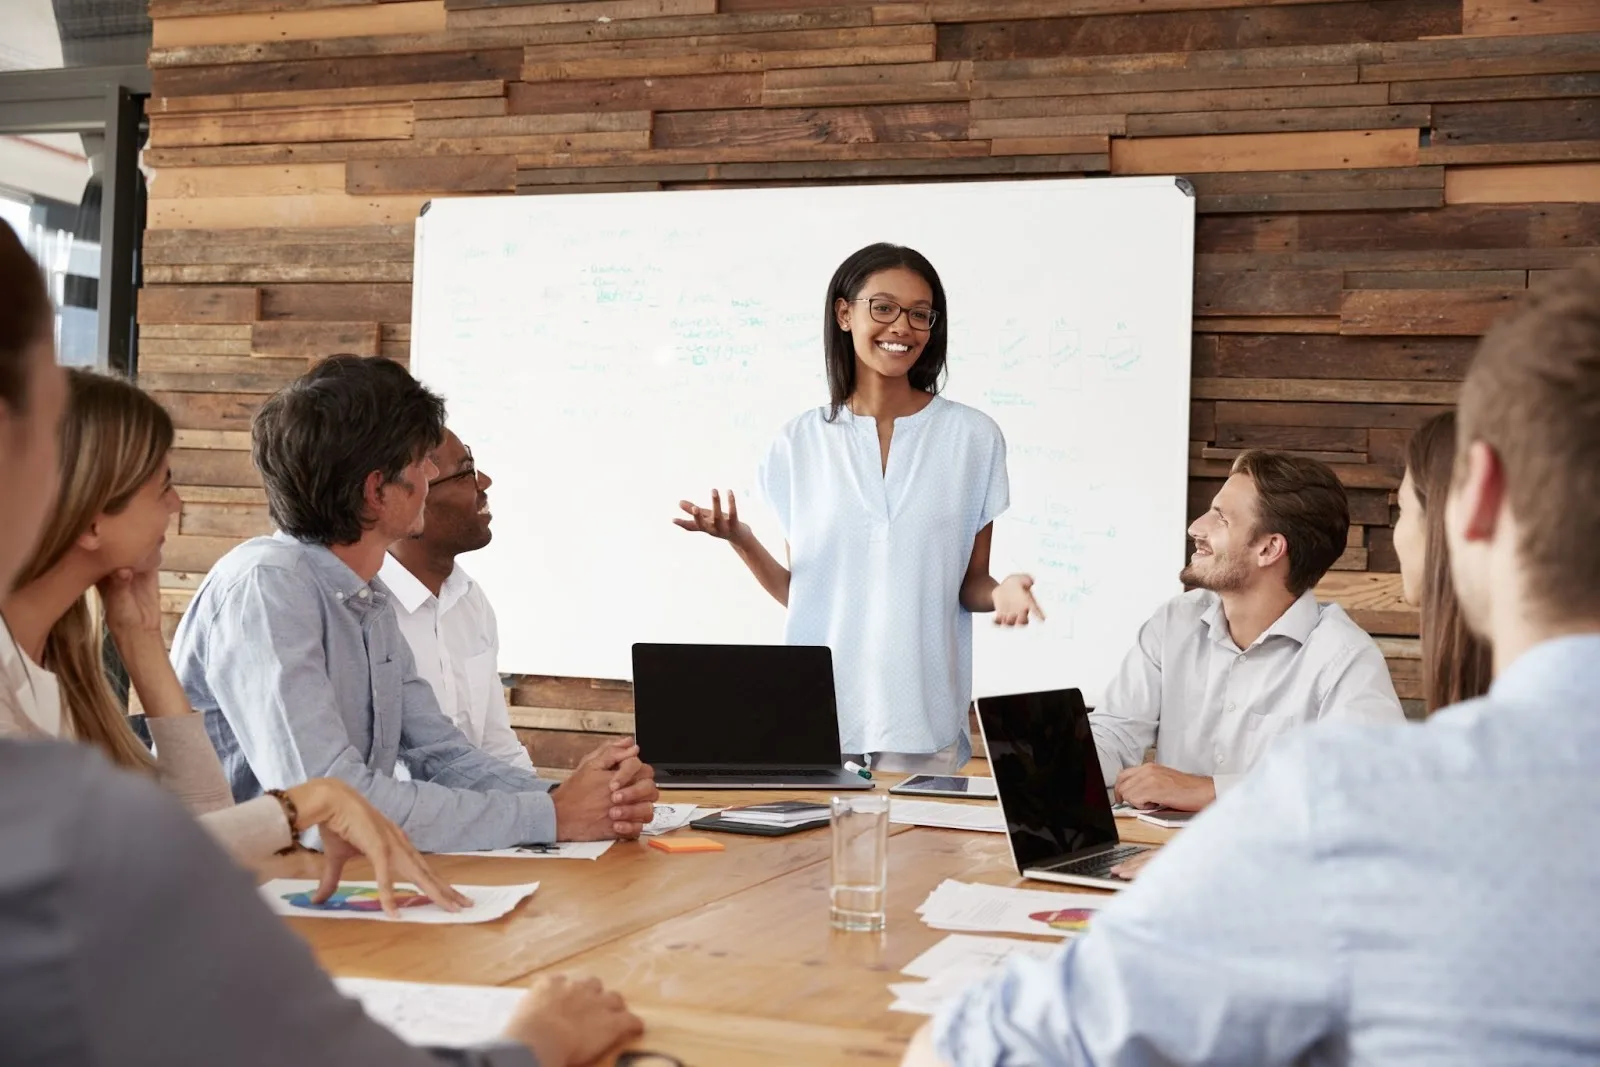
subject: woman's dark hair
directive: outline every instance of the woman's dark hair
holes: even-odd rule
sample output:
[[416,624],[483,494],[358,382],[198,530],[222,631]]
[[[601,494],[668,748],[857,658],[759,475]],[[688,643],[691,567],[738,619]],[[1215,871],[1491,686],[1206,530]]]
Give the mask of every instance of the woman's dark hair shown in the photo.
[[1446,411],[1428,420],[1412,436],[1407,447],[1407,465],[1424,524],[1425,559],[1421,600],[1421,640],[1423,695],[1427,713],[1486,694],[1492,679],[1490,648],[1467,628],[1452,584],[1443,510],[1451,480],[1456,450],[1456,413]]
[[270,397],[257,415],[252,426],[252,455],[265,484],[270,516],[279,528],[299,540],[326,545],[354,544],[374,522],[366,513],[364,486],[369,473],[379,471],[386,485],[399,481],[404,470],[444,439],[445,402],[414,379],[403,367],[389,359],[336,354]]
[[858,297],[871,275],[890,269],[906,268],[922,276],[932,291],[933,307],[937,315],[921,354],[906,376],[914,388],[932,394],[938,393],[946,365],[948,329],[948,315],[945,292],[936,270],[922,254],[910,248],[887,243],[876,243],[856,251],[837,268],[828,287],[824,323],[825,355],[830,394],[829,422],[834,420],[856,388],[856,357],[851,333],[839,327],[836,303],[840,298],[850,302]]
[[28,355],[32,347],[50,335],[54,324],[53,311],[44,278],[39,268],[8,223],[0,219],[0,401],[16,413],[26,411],[29,397],[30,369]]

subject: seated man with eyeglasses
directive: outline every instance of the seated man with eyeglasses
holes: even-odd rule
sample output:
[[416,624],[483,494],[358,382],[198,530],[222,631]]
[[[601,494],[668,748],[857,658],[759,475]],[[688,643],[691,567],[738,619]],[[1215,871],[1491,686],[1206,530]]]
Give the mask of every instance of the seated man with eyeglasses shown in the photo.
[[447,427],[442,444],[430,456],[440,473],[429,485],[422,530],[391,545],[378,574],[390,593],[400,629],[415,658],[418,673],[430,684],[441,708],[473,745],[508,763],[533,771],[532,760],[512,729],[497,664],[499,645],[496,616],[483,590],[457,562],[457,556],[487,547],[493,537],[487,491],[493,481],[476,466],[472,451]]
[[[420,533],[432,515],[424,509],[433,484],[460,509],[478,511],[479,487],[442,479],[432,457],[444,442],[444,403],[391,360],[335,355],[267,400],[252,426],[253,453],[278,533],[240,544],[213,567],[186,611],[173,641],[173,662],[192,706],[203,714],[238,801],[321,776],[339,777],[355,787],[427,852],[474,851],[531,843],[635,837],[652,817],[657,793],[651,770],[628,738],[600,746],[558,787],[533,773],[525,757],[514,764],[482,750],[457,726],[418,667],[392,606],[398,595],[378,577],[390,545]],[[468,461],[460,449],[448,474],[459,473]]]

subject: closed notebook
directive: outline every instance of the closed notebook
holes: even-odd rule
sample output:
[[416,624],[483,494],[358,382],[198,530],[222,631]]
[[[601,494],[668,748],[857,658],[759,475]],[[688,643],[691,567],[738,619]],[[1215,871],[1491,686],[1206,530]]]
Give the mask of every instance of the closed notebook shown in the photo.
[[830,813],[829,805],[800,801],[785,801],[726,809],[721,814],[723,821],[780,826],[796,825],[828,818]]

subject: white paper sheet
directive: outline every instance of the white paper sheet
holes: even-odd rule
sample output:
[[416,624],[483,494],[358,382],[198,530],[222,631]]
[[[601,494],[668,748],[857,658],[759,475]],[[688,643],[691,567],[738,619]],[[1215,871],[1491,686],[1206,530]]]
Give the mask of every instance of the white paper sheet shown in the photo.
[[705,817],[723,809],[711,807],[702,807],[690,804],[658,804],[654,805],[655,815],[651,822],[643,828],[642,833],[646,836],[655,836],[681,828],[693,820]]
[[471,852],[452,852],[443,854],[450,855],[510,858],[595,860],[608,851],[615,842],[609,840],[590,842],[563,842],[552,845],[527,846]]
[[966,804],[902,799],[896,798],[891,801],[890,822],[896,824],[968,830],[983,832],[1004,833],[1006,828],[999,806],[992,804]]
[[[398,919],[391,919],[381,910],[374,882],[341,882],[330,903],[320,906],[290,902],[303,893],[307,898],[318,886],[317,880],[275,879],[259,887],[260,894],[274,912],[283,916],[303,918],[360,919],[427,924],[464,924],[490,921],[502,917],[535,892],[539,883],[503,886],[455,886],[457,890],[473,901],[473,905],[453,914],[430,902],[406,907],[406,899],[426,898],[415,886],[396,884],[396,892],[400,906]],[[344,906],[334,905],[343,898]]]
[[1015,956],[1043,959],[1058,951],[1058,945],[1044,942],[1022,941],[1010,938],[973,936],[961,934],[951,934],[906,965],[901,972],[907,976],[931,980],[952,972],[984,972],[994,969]]
[[917,910],[927,925],[936,929],[969,932],[995,932],[1067,937],[1081,930],[1094,911],[1109,901],[1109,896],[1001,887],[947,880],[937,887]]
[[412,1045],[444,1047],[463,1047],[497,1040],[524,991],[516,988],[427,984],[359,978],[335,978],[335,985],[347,996],[357,999],[370,1017]]
[[907,964],[901,973],[926,981],[890,984],[889,989],[895,998],[890,1010],[931,1016],[948,999],[1015,956],[1043,959],[1058,950],[1057,944],[1004,938],[952,934]]

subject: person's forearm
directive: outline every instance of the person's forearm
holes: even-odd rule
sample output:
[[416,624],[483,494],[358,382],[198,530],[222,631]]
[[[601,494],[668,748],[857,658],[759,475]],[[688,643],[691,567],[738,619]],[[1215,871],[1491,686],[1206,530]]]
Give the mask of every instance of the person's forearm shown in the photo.
[[146,715],[152,717],[166,717],[190,714],[193,710],[168,658],[160,633],[156,631],[140,631],[112,635],[133,687],[137,692]]
[[963,581],[959,596],[961,607],[972,613],[988,613],[994,611],[994,592],[1000,583],[989,574],[969,575]]
[[765,590],[782,605],[787,606],[791,575],[790,571],[776,560],[754,535],[730,542],[736,552]]

